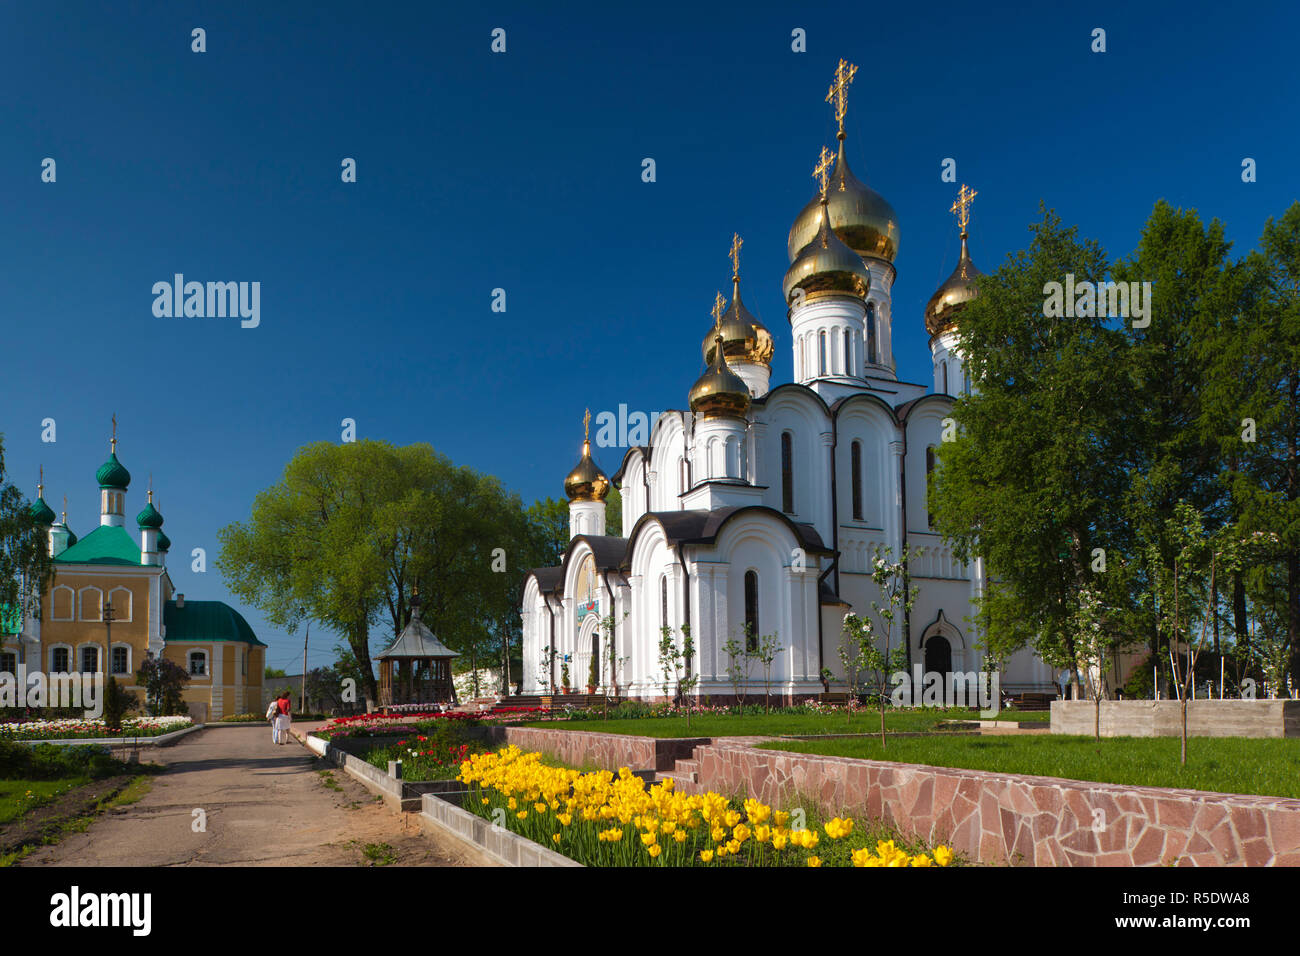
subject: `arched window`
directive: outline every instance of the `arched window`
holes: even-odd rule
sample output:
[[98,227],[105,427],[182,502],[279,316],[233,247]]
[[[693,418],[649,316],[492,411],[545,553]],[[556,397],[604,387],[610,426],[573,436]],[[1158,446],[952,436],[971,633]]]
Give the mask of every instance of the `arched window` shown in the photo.
[[942,376],[943,394],[949,394],[949,380],[947,363],[946,361],[942,363]]
[[679,457],[679,495],[685,493],[688,487],[688,471],[685,457]]
[[843,370],[845,375],[854,375],[854,368],[852,359],[851,338],[851,331],[845,328],[843,336],[843,355],[844,361]]
[[854,441],[851,445],[851,478],[852,512],[854,520],[863,520],[862,493],[862,446],[860,441]]
[[81,647],[81,673],[95,673],[99,670],[98,661],[98,647],[94,645],[89,645]]
[[818,371],[818,375],[825,375],[827,370],[827,342],[826,333],[823,329],[818,335],[819,348]]
[[52,650],[51,655],[51,672],[61,674],[70,672],[70,649],[66,647],[57,647]]
[[878,364],[877,330],[876,313],[874,303],[868,303],[866,320],[867,324],[867,361],[871,364]]
[[750,570],[745,573],[744,587],[746,638],[746,646],[748,651],[752,652],[757,650],[760,631],[758,595],[758,580],[756,571]]
[[799,379],[806,378],[806,343],[805,338],[801,337],[799,341],[798,369],[797,370]]
[[793,483],[792,438],[789,432],[783,432],[781,437],[782,509],[786,514],[794,514]]
[[927,515],[927,528],[933,528],[933,517],[929,507],[929,489],[935,466],[935,451],[934,446],[928,446],[926,450],[926,485]]
[[129,648],[122,645],[116,645],[112,648],[111,661],[111,672],[116,675],[128,674],[130,669],[130,661]]
[[188,656],[189,672],[191,676],[206,676],[208,671],[207,662],[207,654],[203,651],[191,651]]

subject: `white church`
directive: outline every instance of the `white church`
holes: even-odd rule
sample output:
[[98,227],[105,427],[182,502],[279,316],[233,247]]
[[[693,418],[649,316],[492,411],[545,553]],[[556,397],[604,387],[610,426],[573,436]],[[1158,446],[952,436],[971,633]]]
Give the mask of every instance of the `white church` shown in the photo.
[[[911,662],[937,672],[977,670],[983,659],[969,618],[985,583],[983,563],[962,564],[929,525],[926,483],[954,396],[969,388],[954,332],[963,305],[976,294],[966,229],[972,193],[964,187],[955,206],[961,229],[960,261],[924,309],[935,373],[932,387],[900,381],[894,371],[891,297],[899,239],[898,217],[886,199],[854,177],[846,158],[844,126],[848,85],[856,69],[841,61],[830,95],[839,125],[837,157],[824,148],[817,172],[822,191],[800,211],[789,232],[784,290],[793,344],[793,382],[772,386],[773,336],[741,301],[738,237],[732,240],[732,301],[718,300],[702,349],[707,369],[689,392],[689,409],[662,413],[644,445],[631,447],[611,480],[597,467],[586,439],[580,461],[566,479],[571,539],[560,566],[532,570],[524,580],[522,607],[524,694],[559,693],[566,684],[580,693],[591,684],[637,700],[663,698],[665,680],[659,654],[662,627],[670,627],[679,647],[686,624],[695,643],[693,695],[721,702],[733,696],[727,641],[773,635],[780,649],[771,668],[772,693],[795,700],[846,689],[839,651],[845,613],[868,614],[879,593],[869,568],[879,546],[895,556],[922,550],[909,565],[909,579],[919,592],[906,627],[895,625],[893,645],[906,641]],[[1053,692],[1053,672],[1027,650],[1003,664],[1003,693]],[[606,535],[606,498],[612,481],[621,491],[623,537]],[[762,692],[761,666],[753,666],[749,693]],[[824,668],[836,675],[829,687],[821,680]]]

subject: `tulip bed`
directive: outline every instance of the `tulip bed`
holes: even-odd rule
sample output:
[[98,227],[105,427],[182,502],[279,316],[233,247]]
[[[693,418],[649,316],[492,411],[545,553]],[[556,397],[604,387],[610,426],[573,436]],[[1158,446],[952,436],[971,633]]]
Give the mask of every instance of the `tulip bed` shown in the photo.
[[0,723],[0,739],[19,740],[80,739],[149,737],[158,736],[191,726],[193,722],[189,716],[169,716],[161,717],[123,718],[120,730],[109,730],[102,719],[71,718]]
[[751,798],[738,802],[713,792],[689,796],[675,791],[671,780],[648,787],[628,770],[585,772],[544,764],[541,755],[511,747],[470,757],[462,765],[458,779],[469,786],[464,808],[588,866],[818,866],[901,867],[948,866],[955,862],[951,848],[911,845],[873,823],[860,824],[848,817],[825,820],[800,810],[778,810]]

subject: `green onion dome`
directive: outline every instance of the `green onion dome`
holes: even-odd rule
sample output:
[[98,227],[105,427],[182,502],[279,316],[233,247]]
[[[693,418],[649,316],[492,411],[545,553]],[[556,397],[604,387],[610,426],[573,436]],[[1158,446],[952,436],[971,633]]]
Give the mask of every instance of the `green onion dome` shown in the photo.
[[40,495],[36,500],[30,507],[29,512],[38,525],[49,527],[55,523],[56,515]]
[[157,545],[158,551],[163,552],[169,551],[171,543],[165,532],[160,529],[159,532]]
[[160,529],[164,522],[163,518],[154,506],[150,500],[145,507],[136,517],[137,523],[140,529]]
[[101,489],[109,489],[126,490],[130,482],[130,475],[128,471],[118,460],[114,451],[108,459],[96,472],[96,479]]

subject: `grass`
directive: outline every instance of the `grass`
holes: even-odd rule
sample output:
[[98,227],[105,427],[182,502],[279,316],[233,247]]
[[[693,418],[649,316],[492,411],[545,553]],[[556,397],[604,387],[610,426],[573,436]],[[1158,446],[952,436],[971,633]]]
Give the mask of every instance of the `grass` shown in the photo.
[[11,822],[30,810],[45,804],[55,797],[75,787],[89,782],[89,777],[75,776],[48,780],[10,780],[0,781],[0,825]]
[[1099,742],[1088,736],[1033,735],[936,737],[894,738],[883,751],[877,738],[775,742],[761,745],[766,749],[967,769],[1052,777],[1094,782],[1300,798],[1300,739],[1190,738],[1187,767],[1179,764],[1179,738],[1105,738]]
[[[689,730],[684,716],[654,717],[604,720],[597,717],[581,720],[529,722],[523,726],[663,738],[699,737],[868,734],[879,732],[879,711],[863,710],[854,713],[851,720],[843,713],[748,713],[741,715],[702,714],[691,717]],[[979,720],[978,712],[967,710],[910,709],[886,711],[886,729],[893,732],[930,732],[940,721]],[[1047,713],[1003,711],[998,717],[1008,720],[1047,720]]]
[[[9,867],[25,858],[39,845],[57,844],[67,833],[86,831],[100,813],[127,806],[136,802],[146,795],[152,787],[152,776],[157,770],[152,769],[130,780],[123,786],[98,801],[88,814],[57,819],[42,834],[38,843],[28,843],[9,852],[0,854],[0,868]],[[9,792],[9,788],[26,784],[29,790],[46,793],[44,799],[21,808],[19,814],[49,801],[75,787],[92,782],[89,778],[69,778],[55,781],[7,781],[0,783],[0,793]],[[0,823],[14,819],[0,818]]]

